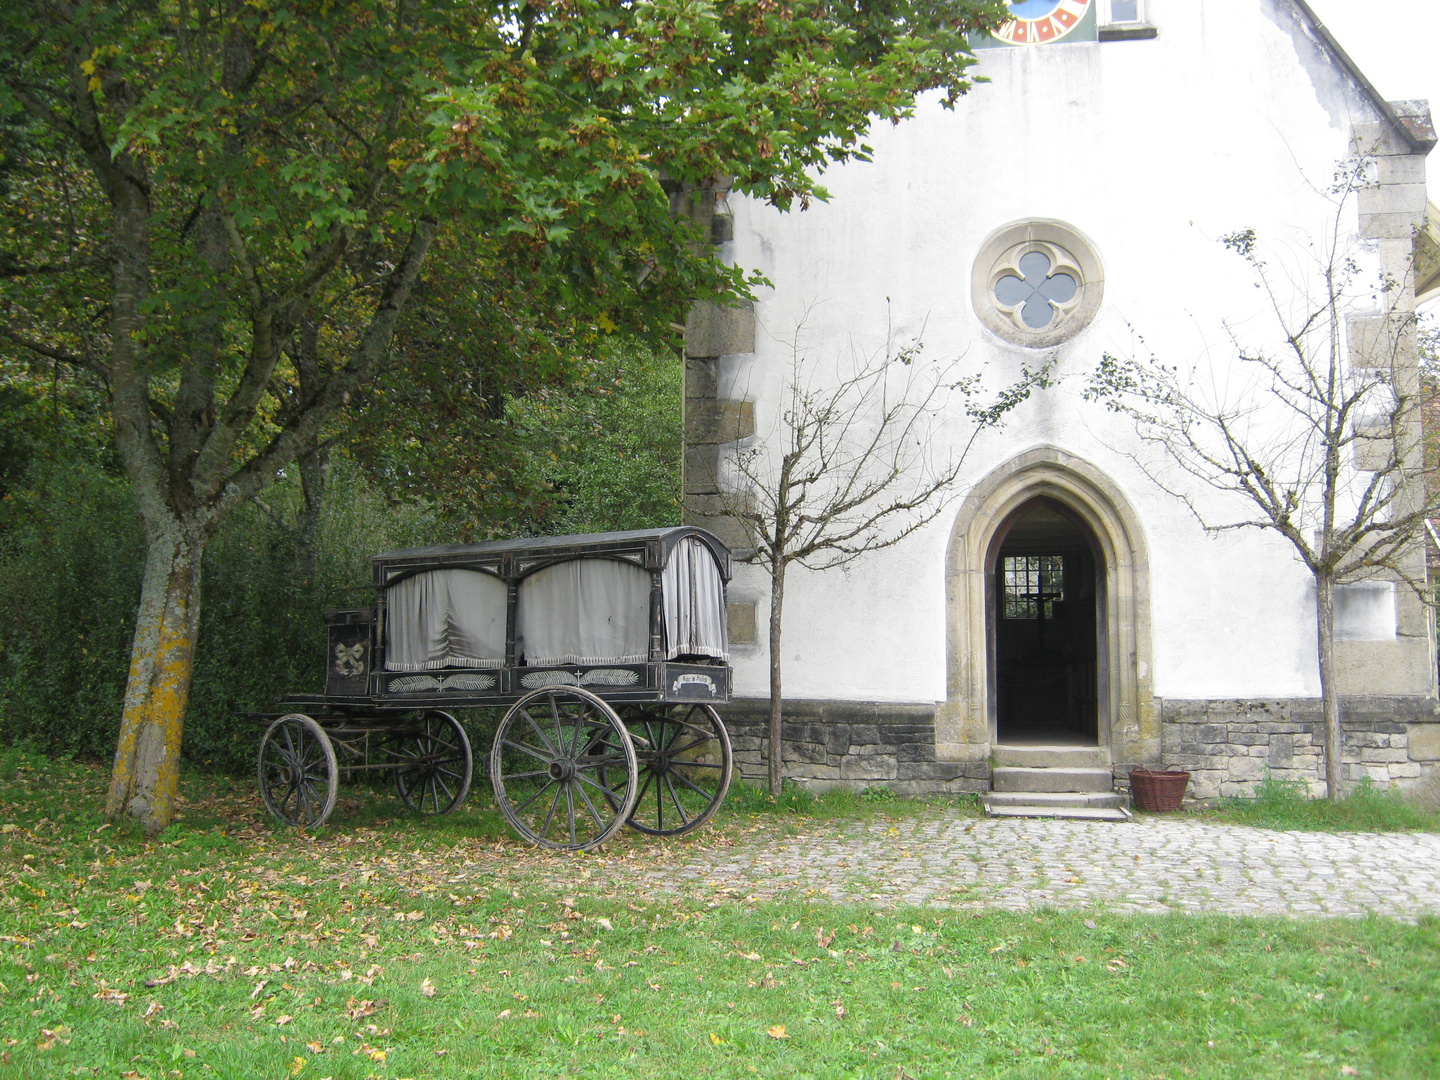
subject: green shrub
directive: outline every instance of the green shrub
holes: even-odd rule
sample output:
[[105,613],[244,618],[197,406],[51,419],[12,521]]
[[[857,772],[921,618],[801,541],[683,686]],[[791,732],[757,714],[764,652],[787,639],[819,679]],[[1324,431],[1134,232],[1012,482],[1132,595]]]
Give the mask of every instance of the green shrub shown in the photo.
[[[433,524],[426,510],[391,506],[371,493],[342,459],[334,464],[313,560],[303,558],[294,521],[299,498],[294,481],[282,479],[266,496],[266,509],[246,507],[229,519],[208,546],[204,562],[201,625],[183,747],[187,764],[227,772],[249,771],[259,735],[258,726],[236,714],[271,710],[276,696],[289,691],[318,691],[323,687],[325,634],[321,611],[326,607],[358,607],[370,604],[368,558],[383,549],[433,541]],[[143,536],[127,483],[97,470],[74,465],[53,473],[43,490],[25,492],[0,545],[0,741],[24,741],[47,753],[108,759],[115,747],[144,556]]]

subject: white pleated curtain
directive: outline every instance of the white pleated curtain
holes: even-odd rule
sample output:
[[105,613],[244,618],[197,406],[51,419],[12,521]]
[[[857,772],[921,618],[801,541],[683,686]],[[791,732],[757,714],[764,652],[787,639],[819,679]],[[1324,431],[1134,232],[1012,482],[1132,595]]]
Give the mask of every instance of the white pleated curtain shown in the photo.
[[521,580],[518,593],[517,630],[526,665],[534,666],[573,664],[638,663],[648,661],[650,573],[631,563],[602,558],[575,559],[541,569]]
[[387,588],[386,656],[385,669],[392,671],[423,671],[449,667],[496,668],[504,666],[507,588],[502,580],[482,572],[457,567],[424,572],[405,579]]
[[677,544],[662,574],[666,637],[666,660],[681,656],[701,656],[724,660],[728,654],[727,629],[723,580],[711,550],[700,540],[690,535]]

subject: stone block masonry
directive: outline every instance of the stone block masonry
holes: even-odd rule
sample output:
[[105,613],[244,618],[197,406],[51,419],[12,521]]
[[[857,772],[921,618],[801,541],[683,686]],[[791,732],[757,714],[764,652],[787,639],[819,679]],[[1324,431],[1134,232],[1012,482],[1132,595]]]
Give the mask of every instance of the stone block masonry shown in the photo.
[[[991,791],[992,765],[987,761],[937,761],[935,704],[794,700],[785,702],[784,775],[814,788],[885,786],[902,795],[978,793]],[[1114,763],[1116,790],[1127,790],[1129,770],[1137,764],[1154,768],[1176,763],[1192,773],[1187,798],[1252,797],[1264,777],[1304,782],[1314,795],[1323,794],[1323,727],[1319,699],[1233,700],[1155,699],[1161,726],[1161,755],[1158,761]],[[1440,805],[1440,705],[1433,698],[1360,696],[1341,698],[1345,779],[1353,783],[1367,778],[1380,789],[1396,788]],[[750,697],[718,707],[730,733],[739,777],[764,782],[767,756],[768,700]]]
[[[1200,799],[1228,796],[1253,797],[1256,783],[1266,776],[1304,782],[1314,794],[1323,794],[1323,725],[1319,699],[1247,700],[1193,700],[1157,699],[1162,726],[1162,764],[1179,764],[1192,773],[1188,797]],[[1341,699],[1344,776],[1349,783],[1368,778],[1378,787],[1420,788],[1440,783],[1440,719],[1434,699],[1407,697],[1355,697]],[[1130,765],[1116,767],[1117,779],[1123,779]]]
[[[942,762],[936,760],[935,704],[914,704],[795,700],[784,703],[785,739],[783,757],[785,775],[818,790],[836,786],[849,787],[886,786],[901,795],[976,793],[991,790],[991,768],[988,762]],[[768,745],[768,700],[740,699],[718,708],[731,737],[738,775],[747,779],[764,782]]]

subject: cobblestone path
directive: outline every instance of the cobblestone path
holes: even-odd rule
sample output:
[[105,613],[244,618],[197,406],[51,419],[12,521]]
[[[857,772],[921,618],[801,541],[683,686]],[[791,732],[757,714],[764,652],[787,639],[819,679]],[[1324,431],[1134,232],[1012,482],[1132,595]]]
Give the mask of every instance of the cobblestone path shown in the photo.
[[648,859],[596,857],[593,871],[613,884],[639,892],[768,898],[788,891],[869,903],[1019,910],[1047,906],[1131,912],[1211,912],[1237,915],[1360,916],[1372,913],[1412,921],[1422,913],[1440,913],[1440,834],[1342,834],[1282,832],[1153,816],[1124,824],[1049,820],[981,819],[939,810],[902,821],[809,823],[801,836],[740,837],[733,844],[696,847],[672,841]]

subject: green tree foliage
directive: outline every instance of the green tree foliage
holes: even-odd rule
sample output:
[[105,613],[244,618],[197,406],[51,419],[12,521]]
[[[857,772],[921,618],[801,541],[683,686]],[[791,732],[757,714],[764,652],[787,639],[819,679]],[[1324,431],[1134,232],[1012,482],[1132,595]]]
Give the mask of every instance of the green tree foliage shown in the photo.
[[588,365],[578,384],[563,391],[543,390],[512,402],[506,417],[527,452],[534,479],[529,486],[544,490],[552,500],[550,510],[533,531],[550,535],[670,526],[681,521],[681,463],[683,452],[683,362],[676,352],[651,352],[631,344],[616,343]]
[[168,822],[199,632],[203,552],[223,520],[344,427],[348,407],[376,384],[433,251],[453,284],[473,265],[474,299],[442,291],[412,332],[439,369],[449,363],[445,340],[470,331],[450,310],[492,298],[478,325],[503,328],[500,352],[540,363],[598,329],[664,326],[691,299],[740,289],[742,274],[713,262],[684,218],[671,214],[661,175],[684,187],[733,176],[738,189],[786,207],[823,194],[816,179],[824,164],[866,155],[861,136],[872,121],[903,118],[917,93],[937,88],[950,103],[966,89],[967,33],[1004,16],[1000,0],[961,0],[838,7],[754,1],[416,3],[411,0],[106,4],[18,0],[0,7],[0,123],[19,132],[28,160],[2,207],[4,336],[12,346],[92,373],[105,384],[114,440],[144,525],[146,557],[108,813],[133,815],[155,832]]

